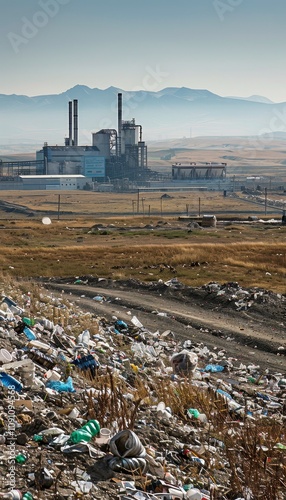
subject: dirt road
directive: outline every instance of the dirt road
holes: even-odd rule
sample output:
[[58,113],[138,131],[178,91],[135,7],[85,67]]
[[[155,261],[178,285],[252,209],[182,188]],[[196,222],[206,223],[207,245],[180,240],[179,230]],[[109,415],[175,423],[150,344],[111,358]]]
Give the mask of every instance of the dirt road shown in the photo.
[[[160,290],[127,282],[123,285],[115,282],[102,281],[98,283],[82,285],[50,282],[44,285],[56,294],[61,294],[84,309],[92,312],[98,316],[103,316],[110,320],[114,315],[130,324],[131,318],[134,314],[146,328],[153,332],[158,331],[162,332],[169,329],[175,334],[175,338],[182,340],[190,340],[195,343],[202,342],[211,349],[215,347],[226,350],[226,355],[235,358],[239,362],[258,365],[263,369],[269,368],[271,372],[286,373],[286,335],[284,323],[285,311],[283,306],[277,307],[264,305],[245,311],[238,311],[206,294],[190,293],[185,293],[179,290],[171,290],[164,287]],[[96,296],[104,297],[103,301],[95,300]]]

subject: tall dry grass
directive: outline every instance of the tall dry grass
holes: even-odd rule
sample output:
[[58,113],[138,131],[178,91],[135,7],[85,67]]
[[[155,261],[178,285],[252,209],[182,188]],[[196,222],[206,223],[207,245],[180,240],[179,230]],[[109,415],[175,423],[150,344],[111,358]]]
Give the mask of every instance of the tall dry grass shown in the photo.
[[264,242],[202,243],[179,244],[144,244],[144,240],[135,244],[119,244],[115,246],[101,245],[66,246],[55,248],[33,246],[27,252],[25,248],[0,248],[0,268],[7,273],[15,277],[26,277],[77,276],[90,275],[115,279],[124,279],[135,278],[143,281],[166,280],[175,276],[188,285],[198,286],[210,281],[224,282],[229,281],[238,281],[244,286],[260,286],[282,293],[286,292],[285,282],[286,272],[286,243],[282,242],[276,243]]

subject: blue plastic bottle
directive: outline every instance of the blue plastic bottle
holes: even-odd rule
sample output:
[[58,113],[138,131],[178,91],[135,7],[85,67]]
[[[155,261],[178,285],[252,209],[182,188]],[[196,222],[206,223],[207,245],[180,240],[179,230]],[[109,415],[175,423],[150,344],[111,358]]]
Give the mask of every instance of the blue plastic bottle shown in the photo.
[[9,375],[5,372],[0,372],[0,382],[1,382],[3,386],[7,387],[12,390],[12,389],[19,393],[22,391],[23,387],[21,383],[13,377]]
[[26,336],[28,339],[29,340],[36,340],[37,337],[35,335],[32,331],[31,329],[26,326],[25,327],[23,331]]

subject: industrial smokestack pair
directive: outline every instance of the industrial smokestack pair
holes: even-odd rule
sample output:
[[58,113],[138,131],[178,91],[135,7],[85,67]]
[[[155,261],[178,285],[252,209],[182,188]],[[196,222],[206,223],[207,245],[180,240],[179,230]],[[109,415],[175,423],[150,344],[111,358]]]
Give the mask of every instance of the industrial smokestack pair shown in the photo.
[[[70,146],[75,145],[73,146],[78,146],[78,100],[69,101],[69,139],[68,141]],[[118,93],[118,151],[117,151],[119,158],[121,155],[121,145],[122,123],[122,93]]]
[[76,100],[70,101],[69,102],[69,144],[70,146],[75,145],[73,146],[78,146],[78,100],[74,99]]

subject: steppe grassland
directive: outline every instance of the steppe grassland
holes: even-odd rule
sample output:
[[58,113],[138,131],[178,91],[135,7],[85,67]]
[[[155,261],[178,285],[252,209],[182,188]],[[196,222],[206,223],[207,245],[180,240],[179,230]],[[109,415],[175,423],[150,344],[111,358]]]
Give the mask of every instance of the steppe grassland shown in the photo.
[[[90,216],[96,218],[106,217],[109,219],[113,217],[118,218],[126,216],[134,216],[134,220],[128,223],[136,225],[139,216],[144,217],[146,224],[150,221],[149,217],[156,217],[178,215],[218,214],[227,217],[229,213],[239,219],[242,213],[245,219],[245,214],[253,214],[264,215],[264,206],[255,205],[249,201],[229,193],[224,197],[223,192],[199,190],[193,191],[187,190],[172,192],[167,191],[155,192],[141,190],[130,193],[110,193],[75,191],[63,191],[59,192],[53,191],[10,191],[0,192],[0,200],[25,207],[31,211],[35,211],[35,218],[39,218],[45,215],[57,218],[60,210],[60,219],[72,219],[76,216],[81,217],[84,225],[84,218]],[[0,211],[0,224],[10,220],[23,218],[20,213],[14,212],[4,213]],[[268,213],[281,217],[281,211],[273,211],[269,206]],[[279,198],[279,194],[275,193],[275,198]],[[281,199],[286,198],[281,194]]]
[[[199,286],[210,281],[237,281],[244,286],[257,286],[285,293],[286,226],[255,225],[232,223],[214,228],[195,229],[189,232],[188,220],[179,221],[177,216],[172,216],[167,212],[178,211],[177,205],[182,207],[182,213],[187,200],[197,197],[201,197],[201,207],[206,207],[205,213],[222,213],[227,217],[228,209],[240,219],[244,211],[244,219],[255,210],[263,214],[264,208],[235,198],[223,197],[221,193],[213,192],[181,193],[169,193],[171,197],[163,200],[165,207],[161,216],[161,193],[148,193],[159,213],[149,216],[142,213],[141,193],[139,200],[139,213],[132,214],[132,201],[136,200],[135,194],[61,192],[61,213],[58,221],[56,192],[43,193],[11,192],[0,198],[39,211],[32,217],[11,213],[1,212],[0,266],[2,271],[18,277],[59,276],[78,276],[89,275],[119,279],[135,278],[144,281],[167,280],[175,276],[191,286]],[[46,226],[41,222],[44,215],[50,215],[52,223]],[[97,224],[104,225],[101,229],[90,230]],[[111,194],[114,203],[110,203]]]

